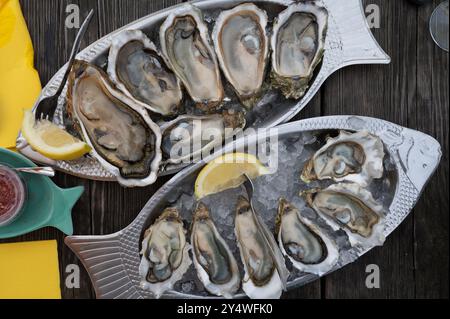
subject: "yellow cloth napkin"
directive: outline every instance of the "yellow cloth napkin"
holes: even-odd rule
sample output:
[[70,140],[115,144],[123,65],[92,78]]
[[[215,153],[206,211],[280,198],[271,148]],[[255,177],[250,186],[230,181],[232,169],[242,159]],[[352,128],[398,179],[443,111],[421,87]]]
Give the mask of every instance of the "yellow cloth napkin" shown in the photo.
[[61,295],[57,247],[57,242],[53,240],[51,241],[42,241],[6,244],[0,244],[0,299],[60,299]]
[[0,147],[13,148],[15,145],[15,141],[20,130],[24,109],[30,109],[36,100],[41,90],[41,85],[38,74],[33,66],[34,51],[25,21],[22,14],[18,0],[0,0]]

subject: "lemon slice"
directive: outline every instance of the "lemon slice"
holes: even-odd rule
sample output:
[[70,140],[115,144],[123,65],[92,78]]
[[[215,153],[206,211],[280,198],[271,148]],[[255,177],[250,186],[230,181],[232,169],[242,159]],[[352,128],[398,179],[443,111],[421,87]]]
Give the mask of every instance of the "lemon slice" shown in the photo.
[[200,199],[212,194],[218,193],[228,189],[234,188],[240,186],[245,180],[244,174],[246,174],[252,179],[264,175],[270,174],[269,169],[262,164],[254,155],[242,153],[229,153],[217,158],[209,163],[202,169],[197,178],[195,184],[195,193],[197,198]]
[[48,120],[43,120],[36,122],[34,118],[34,114],[30,111],[25,111],[22,127],[22,134],[33,149],[43,155],[51,159],[58,160],[73,160],[79,158],[91,150],[89,146],[71,135]]

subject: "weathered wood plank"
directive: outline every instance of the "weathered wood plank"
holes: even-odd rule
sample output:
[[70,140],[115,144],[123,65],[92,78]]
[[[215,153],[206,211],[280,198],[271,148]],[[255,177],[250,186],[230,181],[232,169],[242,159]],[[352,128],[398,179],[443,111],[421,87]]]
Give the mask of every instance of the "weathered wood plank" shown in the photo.
[[441,164],[423,194],[414,211],[414,233],[415,237],[414,250],[415,285],[417,298],[448,298],[449,294],[448,278],[449,230],[449,160],[448,156],[449,148],[449,125],[448,121],[449,113],[449,85],[448,81],[449,61],[449,55],[434,44],[428,31],[429,19],[433,9],[442,1],[436,1],[431,5],[426,6],[418,11],[417,80],[417,88],[415,98],[415,102],[409,110],[408,115],[408,122],[410,127],[424,132],[434,137],[441,143],[443,154]]
[[[157,1],[137,0],[133,1],[125,0],[98,0],[99,9],[102,15],[102,19],[100,23],[101,33],[103,35],[107,34],[137,19],[145,16],[151,13],[156,12],[162,9],[167,8],[180,3],[184,1],[180,0],[163,0]],[[114,20],[110,18],[114,16]]]

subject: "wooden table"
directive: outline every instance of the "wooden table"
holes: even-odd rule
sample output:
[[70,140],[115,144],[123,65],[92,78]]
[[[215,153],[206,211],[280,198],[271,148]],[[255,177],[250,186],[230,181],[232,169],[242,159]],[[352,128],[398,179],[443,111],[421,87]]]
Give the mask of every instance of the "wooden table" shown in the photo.
[[[403,0],[364,0],[365,4],[377,4],[381,11],[381,28],[372,30],[380,44],[392,58],[391,65],[352,66],[337,72],[328,80],[311,103],[296,119],[325,115],[353,114],[371,116],[383,119],[430,134],[442,144],[444,157],[441,164],[412,213],[388,239],[383,247],[375,248],[356,262],[320,280],[285,294],[285,298],[448,298],[449,292],[448,270],[449,250],[449,209],[448,118],[449,114],[448,55],[434,44],[428,31],[428,21],[433,9],[440,1],[435,0],[433,4],[418,8]],[[78,4],[84,17],[90,8],[95,8],[95,15],[83,46],[136,19],[183,1],[175,0],[20,0],[35,48],[36,63],[43,85],[65,63],[76,33],[76,29],[65,29],[66,5]],[[55,182],[62,187],[82,185],[87,189],[73,211],[75,234],[106,234],[118,231],[129,224],[152,195],[168,178],[162,178],[153,186],[141,189],[125,189],[114,183],[88,181],[58,173]],[[81,264],[63,242],[63,234],[53,229],[44,229],[9,241],[58,239],[63,298],[95,298],[87,273],[82,268],[80,289],[67,289],[64,284],[65,278],[65,269],[68,264]],[[366,266],[370,264],[378,264],[381,275],[381,289],[366,289]]]

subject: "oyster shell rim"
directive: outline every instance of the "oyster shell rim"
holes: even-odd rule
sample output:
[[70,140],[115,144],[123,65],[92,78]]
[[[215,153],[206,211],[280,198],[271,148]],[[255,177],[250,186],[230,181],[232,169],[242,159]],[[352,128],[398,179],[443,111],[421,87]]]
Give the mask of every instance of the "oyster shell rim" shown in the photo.
[[[192,264],[192,261],[189,255],[189,251],[191,247],[186,237],[187,230],[186,230],[179,214],[178,210],[171,207],[167,207],[145,232],[142,241],[142,247],[140,253],[140,263],[138,267],[140,277],[140,288],[150,292],[158,299],[167,291],[172,290],[174,285],[180,280],[181,280]],[[182,259],[183,259],[181,263],[168,279],[162,282],[156,283],[151,283],[146,280],[148,269],[146,269],[144,276],[144,268],[148,263],[144,263],[145,259],[144,253],[148,247],[149,236],[151,236],[151,230],[157,223],[162,222],[166,215],[173,214],[175,211],[184,237],[185,244],[183,248]]]
[[[204,20],[203,13],[200,9],[189,3],[182,4],[171,12],[160,26],[159,33],[159,41],[161,49],[161,55],[167,65],[175,74],[179,78],[185,89],[191,98],[202,111],[209,113],[212,111],[218,110],[223,103],[225,96],[224,88],[221,76],[219,63],[214,49],[211,43],[211,39],[208,28]],[[200,33],[200,35],[211,56],[215,66],[216,80],[220,87],[218,88],[220,92],[219,100],[214,100],[206,101],[194,96],[191,92],[190,88],[178,73],[168,54],[167,45],[165,38],[165,31],[172,26],[176,19],[184,16],[189,16],[193,18],[196,24],[196,27]]]
[[[116,86],[121,91],[129,98],[133,100],[136,103],[141,105],[152,112],[165,116],[171,116],[175,114],[171,113],[163,113],[154,106],[146,103],[134,97],[131,93],[118,77],[114,61],[115,62],[117,59],[121,49],[128,43],[132,41],[138,41],[143,44],[144,48],[152,51],[165,62],[164,59],[154,43],[142,30],[136,29],[127,29],[123,30],[112,38],[108,56],[108,62],[107,73],[111,80]],[[180,79],[174,74],[180,95],[179,103],[178,107],[181,106],[184,97]],[[172,72],[173,72],[167,65],[166,67]]]
[[[108,171],[116,177],[120,185],[127,187],[143,187],[148,186],[154,183],[158,177],[158,173],[162,158],[161,146],[162,140],[162,135],[159,126],[152,121],[145,108],[136,103],[114,87],[104,71],[95,65],[89,62],[81,60],[75,60],[68,80],[67,99],[67,111],[74,119],[79,127],[83,139],[91,148],[90,154]],[[78,68],[82,68],[84,73],[87,67],[92,67],[98,74],[104,88],[106,88],[111,95],[129,107],[141,116],[144,121],[155,136],[155,155],[150,165],[150,171],[147,177],[141,179],[131,178],[126,178],[121,175],[120,169],[110,163],[97,153],[91,141],[84,125],[79,119],[75,109],[72,103],[73,88],[75,84],[75,79],[78,78]]]
[[[386,155],[384,149],[384,144],[381,138],[373,134],[366,130],[360,130],[353,132],[345,130],[340,130],[339,135],[333,138],[329,137],[324,145],[318,150],[314,154],[306,164],[301,173],[301,180],[307,183],[309,183],[315,180],[332,180],[335,182],[344,182],[344,181],[356,183],[366,188],[373,180],[382,178],[384,171],[384,164],[383,162]],[[360,172],[347,174],[341,177],[327,176],[318,176],[315,170],[314,162],[319,156],[326,152],[328,148],[339,143],[344,143],[346,142],[354,142],[362,147],[365,156],[365,160],[362,166]],[[354,141],[357,139],[361,140],[363,138],[370,140],[372,148],[368,148],[368,145],[359,143],[359,141]]]
[[[220,68],[226,79],[231,86],[241,102],[245,107],[249,108],[249,103],[253,105],[252,99],[259,96],[267,79],[267,73],[270,48],[270,38],[267,33],[267,26],[269,22],[268,16],[266,11],[260,8],[255,4],[251,2],[245,2],[240,4],[239,4],[232,8],[227,10],[223,10],[216,19],[211,36],[214,46],[215,51]],[[219,35],[222,29],[221,26],[225,22],[233,15],[241,11],[249,11],[254,13],[258,17],[259,23],[266,39],[263,54],[263,74],[261,83],[257,89],[249,95],[241,94],[232,80],[232,78],[228,69],[225,65],[223,54],[219,47]]]
[[[162,141],[164,137],[166,132],[166,131],[171,129],[180,121],[193,119],[194,120],[206,120],[218,118],[224,119],[224,114],[228,110],[224,110],[222,113],[218,113],[203,115],[198,115],[184,114],[179,116],[171,121],[163,123],[160,127],[161,131]],[[177,165],[182,164],[185,159],[192,157],[201,156],[205,152],[209,152],[219,145],[220,143],[213,140],[207,144],[200,149],[195,152],[181,157],[176,159],[170,158],[166,160],[161,162],[162,166],[169,164]],[[246,124],[246,120],[244,115],[241,111],[237,111],[240,120],[242,121],[240,126],[233,129],[232,136],[241,132],[245,129]],[[226,134],[224,132],[224,136],[222,138],[221,143],[231,136]],[[224,128],[227,129],[227,127]]]
[[[208,220],[216,238],[223,244],[227,251],[227,255],[230,260],[231,268],[233,275],[229,282],[222,284],[215,284],[209,281],[209,276],[206,270],[202,267],[198,261],[197,254],[195,253],[194,234],[195,230],[194,229],[197,222],[196,213],[202,203],[208,211],[208,209],[202,202],[199,202],[198,206],[197,206],[191,226],[191,238],[190,238],[192,250],[192,260],[197,273],[197,276],[204,286],[205,290],[211,294],[229,299],[233,298],[239,290],[241,286],[241,276],[236,259],[231,251],[229,246],[217,229],[213,220],[208,212]],[[229,290],[228,292],[224,290]]]
[[[329,236],[316,224],[301,214],[300,210],[294,205],[283,198],[280,198],[278,212],[276,218],[280,220],[276,222],[276,230],[278,243],[283,255],[287,257],[295,268],[300,271],[317,275],[320,277],[325,274],[331,271],[338,262],[340,257],[339,248],[334,239]],[[296,211],[296,215],[299,220],[308,227],[318,236],[319,236],[326,246],[327,250],[327,257],[323,260],[316,264],[305,264],[292,258],[286,251],[282,238],[282,222],[283,214],[280,210],[281,200],[285,201],[293,207]]]
[[[285,264],[285,259],[280,250],[279,252],[280,256],[277,256],[278,245],[272,233],[268,229],[267,225],[264,222],[254,210],[247,198],[240,196],[237,205],[235,215],[239,214],[242,199],[249,204],[248,210],[255,222],[255,226],[260,228],[264,241],[269,247],[270,253],[274,263],[274,268],[270,280],[262,287],[255,285],[248,274],[249,274],[242,247],[239,234],[237,227],[236,218],[235,219],[235,225],[234,230],[236,238],[236,241],[244,271],[244,276],[242,279],[242,289],[247,296],[253,299],[255,298],[260,299],[276,299],[280,298],[283,290],[286,290],[286,282],[289,275],[289,272]],[[261,293],[266,293],[265,295],[261,295]]]
[[[316,0],[309,2],[293,2],[275,18],[272,28],[272,34],[270,40],[270,45],[272,53],[271,61],[272,67],[270,74],[271,81],[275,88],[279,89],[287,99],[293,98],[296,99],[300,99],[305,95],[316,68],[323,59],[328,28],[328,20],[329,14],[327,9],[323,6],[316,4]],[[278,71],[278,65],[276,60],[277,54],[277,35],[279,30],[284,24],[293,14],[299,12],[309,13],[312,14],[319,19],[318,14],[319,12],[325,20],[324,24],[319,26],[318,35],[319,33],[319,40],[318,47],[314,58],[310,65],[307,77],[284,75]]]
[[[384,243],[386,238],[384,234],[386,216],[383,205],[377,202],[373,197],[372,193],[357,183],[346,183],[344,182],[331,185],[324,189],[312,189],[299,194],[305,196],[307,204],[320,216],[325,220],[327,224],[335,230],[342,230],[346,233],[352,247],[358,247],[364,250],[369,247],[382,246]],[[330,216],[322,212],[314,203],[314,196],[322,191],[341,194],[354,197],[360,201],[375,213],[379,218],[378,222],[372,227],[372,234],[368,237],[364,237],[355,232],[353,232],[349,229],[336,221]]]

